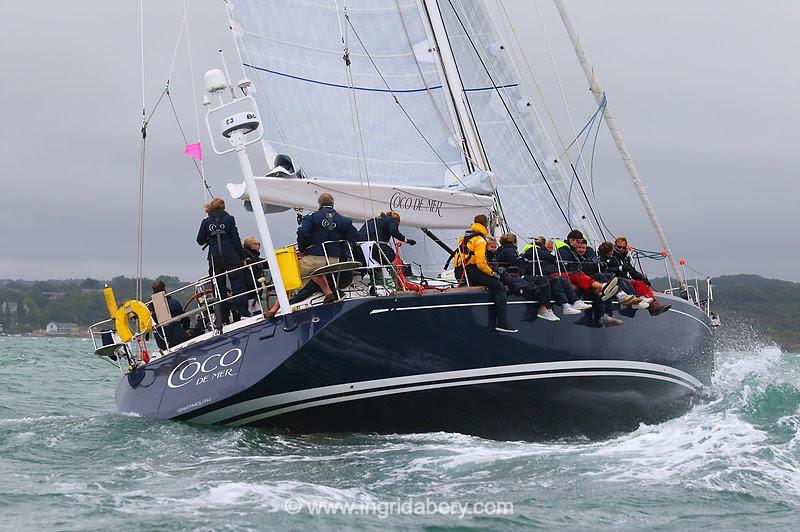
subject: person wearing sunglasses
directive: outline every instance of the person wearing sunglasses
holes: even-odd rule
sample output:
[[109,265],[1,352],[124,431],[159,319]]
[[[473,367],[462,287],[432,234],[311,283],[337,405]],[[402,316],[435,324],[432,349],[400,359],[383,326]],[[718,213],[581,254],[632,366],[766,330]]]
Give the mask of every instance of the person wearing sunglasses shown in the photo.
[[657,316],[666,312],[671,308],[671,305],[665,305],[657,301],[656,299],[649,280],[646,275],[636,269],[633,265],[629,255],[629,245],[626,236],[618,236],[615,240],[614,245],[613,254],[609,262],[609,267],[614,269],[616,275],[627,280],[639,296],[649,303],[647,309],[651,316]]

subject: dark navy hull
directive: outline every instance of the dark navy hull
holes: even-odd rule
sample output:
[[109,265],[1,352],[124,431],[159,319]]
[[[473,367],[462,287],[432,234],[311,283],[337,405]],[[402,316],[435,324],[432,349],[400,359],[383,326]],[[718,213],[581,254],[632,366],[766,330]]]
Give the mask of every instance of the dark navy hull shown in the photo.
[[293,326],[259,320],[231,332],[201,341],[122,377],[117,393],[118,409],[156,418],[231,425],[258,425],[300,432],[341,431],[403,432],[452,431],[504,439],[534,439],[578,435],[601,437],[678,416],[687,410],[710,379],[713,366],[710,325],[704,313],[682,300],[661,296],[674,310],[655,318],[640,310],[621,327],[595,328],[581,316],[566,316],[560,322],[522,321],[528,310],[523,302],[511,302],[510,318],[521,330],[516,334],[495,333],[490,298],[486,292],[451,291],[439,294],[357,299],[295,312]]

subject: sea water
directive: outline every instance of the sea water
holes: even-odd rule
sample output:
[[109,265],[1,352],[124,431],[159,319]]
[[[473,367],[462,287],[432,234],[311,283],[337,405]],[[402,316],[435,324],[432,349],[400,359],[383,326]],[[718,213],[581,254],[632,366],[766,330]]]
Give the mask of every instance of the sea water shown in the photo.
[[718,351],[714,380],[707,399],[680,418],[604,441],[568,440],[544,443],[494,441],[452,433],[378,435],[370,434],[291,435],[262,429],[209,427],[157,421],[116,413],[113,397],[120,371],[94,356],[87,340],[1,337],[0,342],[0,529],[205,529],[247,530],[415,528],[510,528],[623,529],[649,527],[665,529],[800,529],[800,356],[767,346]]

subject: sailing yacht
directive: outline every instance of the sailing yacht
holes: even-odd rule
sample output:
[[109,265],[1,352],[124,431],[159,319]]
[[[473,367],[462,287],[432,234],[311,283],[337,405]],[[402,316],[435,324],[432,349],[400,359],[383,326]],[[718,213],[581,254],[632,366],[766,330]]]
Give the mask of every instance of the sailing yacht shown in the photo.
[[[581,435],[601,437],[678,416],[700,398],[713,370],[711,311],[686,294],[686,287],[631,160],[628,169],[676,274],[680,289],[657,297],[673,308],[658,318],[637,310],[622,327],[600,327],[586,316],[562,316],[558,323],[528,317],[528,307],[535,302],[509,298],[509,320],[520,326],[517,335],[496,332],[491,294],[481,287],[460,287],[437,278],[454,238],[468,228],[475,214],[486,214],[495,233],[514,233],[526,241],[539,234],[561,237],[577,227],[595,243],[607,236],[589,195],[575,195],[577,171],[550,141],[514,60],[483,0],[226,0],[226,8],[245,78],[236,85],[223,70],[206,74],[209,134],[216,153],[237,153],[245,181],[228,185],[228,192],[254,212],[282,313],[271,320],[260,314],[224,325],[219,310],[226,299],[211,276],[189,286],[198,307],[187,312],[207,326],[202,335],[155,352],[142,340],[154,325],[148,321],[129,330],[130,305],[108,306],[116,318],[91,327],[98,355],[116,360],[123,372],[116,394],[117,409],[153,418],[232,426],[255,425],[299,432],[338,431],[402,432],[451,431],[503,439],[534,439]],[[320,193],[334,194],[337,212],[362,221],[390,209],[401,215],[404,226],[424,231],[424,263],[414,281],[397,269],[394,281],[371,293],[342,285],[338,302],[320,305],[321,297],[289,302],[285,252],[275,250],[266,213],[295,209],[299,216],[314,210]],[[627,152],[596,76],[574,32],[562,1],[556,2],[603,115],[625,159]],[[248,150],[261,150],[273,166],[256,177],[249,162]],[[336,277],[360,265],[345,262],[325,269]],[[376,278],[387,270],[383,264],[367,264]],[[375,242],[363,242],[367,257]]]

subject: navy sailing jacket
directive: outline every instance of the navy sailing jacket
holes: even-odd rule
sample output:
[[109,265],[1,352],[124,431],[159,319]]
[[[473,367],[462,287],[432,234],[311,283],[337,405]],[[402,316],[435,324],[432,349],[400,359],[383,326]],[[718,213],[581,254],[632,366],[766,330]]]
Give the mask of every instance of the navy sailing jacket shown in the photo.
[[[528,248],[523,254],[523,258],[526,263],[526,275],[547,275],[558,274],[559,270],[556,258],[545,246],[535,245]],[[537,256],[539,263],[536,263]]]
[[526,266],[525,262],[519,257],[516,246],[512,244],[503,244],[498,249],[496,255],[496,261],[499,267],[503,267],[511,273],[516,273],[520,275],[527,273],[525,270]]
[[359,241],[367,241],[369,240],[388,243],[391,237],[403,242],[407,239],[399,230],[399,223],[391,216],[387,215],[377,217],[367,221],[364,225],[358,232],[358,237]]
[[[345,240],[355,243],[359,240],[359,235],[350,219],[337,213],[332,207],[324,206],[317,211],[304,217],[297,231],[297,240],[298,248],[304,255],[324,256],[326,251],[329,257],[341,257],[341,242],[331,242]],[[323,243],[325,243],[325,251],[323,251]]]
[[246,258],[243,249],[234,217],[225,211],[216,211],[209,214],[201,223],[197,238],[197,243],[202,246],[208,246],[208,260],[214,258],[221,259],[229,263],[239,263]]
[[627,252],[623,254],[615,251],[611,257],[607,257],[604,261],[608,272],[620,277],[630,278],[635,280],[639,280],[650,283],[647,276],[638,271],[633,265]]

